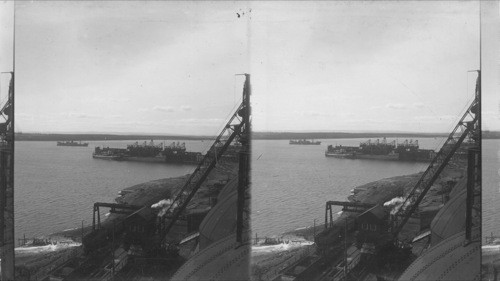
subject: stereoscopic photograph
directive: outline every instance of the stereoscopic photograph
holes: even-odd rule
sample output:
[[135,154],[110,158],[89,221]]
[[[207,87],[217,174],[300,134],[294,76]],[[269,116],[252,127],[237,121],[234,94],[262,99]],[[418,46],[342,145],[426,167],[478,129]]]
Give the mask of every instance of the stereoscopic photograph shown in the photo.
[[[7,110],[9,100],[2,99],[2,114],[7,116],[7,133],[1,131],[7,146],[5,154],[15,152],[15,171],[13,179],[5,175],[12,168],[2,154],[2,208],[5,220],[2,244],[2,280],[246,280],[249,260],[249,219],[250,87],[248,30],[249,18],[244,5],[227,3],[189,2],[42,1],[38,2],[8,2],[2,4],[2,13],[11,16],[10,42],[15,50],[1,61],[15,61],[2,77],[2,91],[15,101],[15,121]],[[13,131],[16,135],[15,148],[11,147]]]
[[255,24],[265,30],[262,70],[253,70],[255,80],[265,79],[265,86],[254,85],[252,172],[252,239],[251,276],[253,280],[480,280],[481,224],[481,64],[480,2],[373,2],[316,2],[312,5],[301,2],[264,4],[267,14]]
[[3,1],[0,8],[0,280],[183,280],[322,281],[497,280],[500,267],[500,142],[500,1],[67,1]]

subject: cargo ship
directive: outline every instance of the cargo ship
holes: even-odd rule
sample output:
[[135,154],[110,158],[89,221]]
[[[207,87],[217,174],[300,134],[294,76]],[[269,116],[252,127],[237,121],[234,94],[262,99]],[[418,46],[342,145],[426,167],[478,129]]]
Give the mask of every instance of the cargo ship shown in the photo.
[[96,147],[92,157],[97,159],[112,160],[121,160],[124,156],[127,150],[126,149],[114,148],[105,147],[101,148],[102,147]]
[[401,143],[396,143],[396,141],[387,142],[386,138],[383,138],[381,142],[378,138],[376,141],[369,140],[365,142],[361,142],[359,146],[345,146],[339,145],[335,146],[329,145],[325,153],[326,157],[344,158],[351,159],[369,159],[382,160],[424,162],[432,160],[435,155],[435,150],[421,149],[419,147],[418,140],[406,140]]
[[199,152],[190,152],[186,151],[185,143],[180,144],[179,142],[173,143],[169,146],[164,146],[163,143],[155,144],[152,139],[148,144],[146,141],[142,144],[136,143],[129,145],[124,149],[122,148],[96,147],[93,154],[93,158],[106,160],[127,161],[147,162],[168,163],[197,164],[202,159],[203,155]]
[[82,143],[80,140],[80,142],[70,141],[61,142],[63,141],[58,141],[57,144],[57,146],[76,146],[87,147],[89,143]]
[[291,145],[320,145],[321,143],[320,141],[308,140],[304,139],[300,139],[298,140],[290,140],[289,143]]
[[203,156],[200,152],[190,152],[186,151],[185,143],[180,144],[179,142],[173,142],[170,146],[166,146],[162,151],[163,158],[166,163],[179,163],[194,164],[198,164],[202,160]]
[[[239,153],[241,149],[242,145],[240,144],[238,140],[235,140],[227,147],[225,152],[222,156],[221,158],[226,161],[231,162],[238,162],[239,157]],[[211,148],[207,153],[212,153],[212,154],[217,152],[217,150],[221,149],[221,145],[215,145],[212,150]]]

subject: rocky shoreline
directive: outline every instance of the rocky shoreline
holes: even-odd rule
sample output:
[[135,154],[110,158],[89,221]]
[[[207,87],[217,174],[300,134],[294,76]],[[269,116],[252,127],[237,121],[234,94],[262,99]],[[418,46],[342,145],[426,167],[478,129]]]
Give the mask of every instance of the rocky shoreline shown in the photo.
[[[404,197],[414,186],[423,173],[416,173],[414,174],[406,175],[387,178],[365,184],[354,188],[353,193],[347,199],[352,202],[368,203],[375,204],[382,204],[396,197]],[[450,192],[452,186],[465,177],[465,169],[464,165],[449,165],[441,174],[429,191],[421,204],[421,210],[425,215],[425,217],[432,218],[443,205],[444,195]],[[252,255],[251,266],[252,264],[252,280],[263,280],[261,276],[271,277],[270,273],[278,274],[279,270],[287,267],[294,256],[300,253],[296,247],[292,251],[283,250],[271,251],[265,254]],[[314,242],[314,235],[324,230],[324,224],[319,224],[314,227],[312,226],[305,228],[285,232],[280,236],[286,240],[287,237],[301,237],[309,241]],[[356,216],[356,213],[343,212],[334,222],[334,226],[343,224],[346,218]],[[412,225],[408,223],[409,227],[403,235],[411,235],[419,229],[419,225]],[[424,220],[422,224],[430,224],[430,219]],[[323,206],[325,202],[318,202],[319,207]],[[314,253],[315,251],[308,250],[309,253]],[[308,247],[316,247],[313,245]]]
[[[189,175],[155,180],[124,188],[122,192],[123,195],[115,198],[116,203],[143,206],[149,206],[163,199],[168,198],[177,190],[181,188]],[[60,248],[55,247],[46,251],[37,251],[27,252],[22,255],[16,255],[16,270],[21,271],[30,271],[32,276],[38,272],[42,272],[54,267],[56,262],[62,260],[64,256],[67,256],[68,248]],[[219,183],[224,183],[237,176],[237,165],[222,162],[217,165],[200,188],[188,207],[199,208],[210,205],[208,198],[211,194],[213,185]],[[73,242],[73,248],[78,248],[82,240],[82,231],[84,236],[92,231],[92,225],[82,228],[78,228],[55,232],[46,237],[57,243],[57,241],[68,241]],[[101,224],[107,224],[123,220],[125,215],[110,214]]]

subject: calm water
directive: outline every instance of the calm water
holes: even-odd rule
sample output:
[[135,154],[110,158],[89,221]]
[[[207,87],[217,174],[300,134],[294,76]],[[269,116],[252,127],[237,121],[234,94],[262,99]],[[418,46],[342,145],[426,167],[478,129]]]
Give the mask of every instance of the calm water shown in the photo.
[[[90,142],[88,147],[58,147],[55,142],[27,142],[17,141],[15,159],[15,237],[21,237],[25,234],[29,237],[47,235],[54,232],[81,226],[81,221],[85,220],[84,224],[89,225],[92,221],[93,202],[113,202],[119,191],[133,185],[153,180],[184,175],[195,169],[193,165],[176,165],[155,163],[121,162],[93,159],[92,154],[94,147],[99,146],[120,147],[124,148],[134,141],[100,141]],[[210,141],[186,141],[187,150],[204,152],[210,145]]]
[[483,151],[482,155],[483,171],[482,202],[483,213],[482,222],[482,230],[483,236],[489,235],[492,233],[498,236],[500,235],[500,220],[499,216],[500,212],[500,204],[499,206],[500,198],[500,140],[483,140],[482,147]]
[[[57,147],[54,142],[16,142],[15,193],[15,223],[16,237],[22,237],[24,233],[28,237],[45,235],[61,230],[79,227],[84,219],[86,225],[91,223],[93,202],[113,202],[119,191],[127,187],[152,180],[183,175],[192,171],[195,166],[109,161],[93,159],[91,155],[95,146],[125,147],[133,141],[108,141],[106,142],[90,142],[89,147]],[[346,200],[352,188],[369,182],[388,177],[414,173],[425,169],[427,164],[421,163],[389,162],[384,161],[325,158],[324,151],[328,144],[358,145],[363,139],[322,140],[321,146],[290,146],[287,140],[253,140],[252,185],[252,228],[259,236],[276,235],[291,230],[312,225],[315,218],[319,224],[324,220],[324,205],[327,200]],[[483,140],[483,236],[492,232],[500,236],[500,219],[497,215],[500,211],[500,140]],[[211,143],[207,141],[186,141],[187,150],[204,152]],[[419,139],[421,148],[436,149],[443,139]]]
[[[367,139],[331,139],[322,141],[320,146],[303,146],[289,145],[287,140],[259,140],[253,141],[252,169],[252,231],[260,236],[278,235],[286,231],[313,225],[314,218],[318,224],[324,222],[324,210],[326,201],[331,200],[345,201],[354,187],[373,181],[388,177],[410,174],[427,169],[427,164],[423,163],[397,162],[371,160],[326,158],[324,152],[329,144],[356,145]],[[430,149],[437,149],[444,140],[440,138],[423,138],[418,140],[421,148]]]

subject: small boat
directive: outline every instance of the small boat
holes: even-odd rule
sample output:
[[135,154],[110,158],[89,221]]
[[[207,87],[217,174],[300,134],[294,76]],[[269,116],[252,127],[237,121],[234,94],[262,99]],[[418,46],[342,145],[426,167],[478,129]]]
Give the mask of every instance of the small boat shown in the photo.
[[291,145],[320,145],[321,143],[320,141],[308,140],[304,139],[300,139],[298,140],[290,140],[289,143]]
[[101,147],[96,147],[94,152],[91,157],[98,159],[111,160],[122,160],[126,151],[126,149],[112,148],[107,147],[99,148]]
[[59,141],[57,142],[57,146],[78,146],[87,147],[89,143],[82,143],[81,141],[77,142],[73,141],[67,141],[63,142]]

